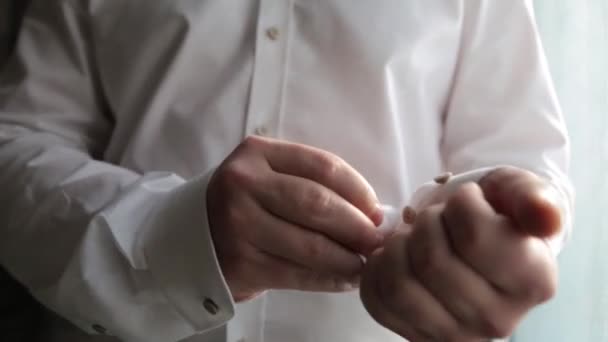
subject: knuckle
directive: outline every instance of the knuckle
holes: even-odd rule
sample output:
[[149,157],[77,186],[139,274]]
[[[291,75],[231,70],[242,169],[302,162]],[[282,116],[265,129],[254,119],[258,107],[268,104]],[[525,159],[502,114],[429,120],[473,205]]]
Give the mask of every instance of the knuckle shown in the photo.
[[221,169],[218,175],[218,179],[221,184],[225,187],[231,187],[235,186],[242,187],[247,187],[251,185],[255,182],[255,173],[250,171],[250,169],[244,161],[234,160],[224,165]]
[[305,251],[307,257],[313,260],[323,260],[327,256],[328,252],[328,246],[327,239],[322,235],[318,234],[314,234],[304,245]]
[[321,187],[312,186],[301,192],[301,197],[299,201],[303,207],[303,209],[312,214],[318,216],[323,216],[329,212],[332,204],[332,196],[331,192],[327,191]]
[[433,278],[442,271],[442,260],[444,256],[441,250],[435,246],[437,244],[425,243],[418,247],[417,248],[417,252],[412,257],[412,265],[414,273],[418,275],[419,278],[426,279]]
[[252,135],[245,138],[241,143],[238,148],[239,151],[243,151],[243,150],[247,151],[256,150],[260,149],[266,142],[264,138],[257,136]]
[[420,231],[426,231],[427,228],[435,225],[439,221],[443,211],[443,205],[433,205],[426,208],[420,212],[416,214],[416,221],[415,223],[416,227],[421,227]]
[[473,217],[472,213],[476,210],[470,205],[477,200],[477,195],[474,191],[479,191],[479,186],[473,183],[466,183],[461,186],[452,194],[448,197],[446,207],[446,213],[451,217],[459,217],[461,221],[470,221]]
[[335,178],[341,168],[343,167],[344,161],[338,157],[332,154],[328,153],[319,153],[316,157],[315,163],[316,163],[318,168],[319,178],[323,180],[331,180]]

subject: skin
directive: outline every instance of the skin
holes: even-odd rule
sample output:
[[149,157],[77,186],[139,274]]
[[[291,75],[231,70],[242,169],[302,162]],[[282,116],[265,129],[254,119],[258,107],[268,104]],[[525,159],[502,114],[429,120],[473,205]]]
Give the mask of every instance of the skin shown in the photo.
[[328,152],[306,146],[260,137],[249,137],[219,166],[209,183],[207,195],[209,221],[219,263],[232,294],[236,301],[249,299],[268,289],[292,289],[331,292],[350,290],[358,286],[363,264],[360,255],[368,255],[383,243],[383,237],[376,229],[382,218],[376,195],[365,179],[343,160]]
[[361,287],[361,298],[369,313],[381,324],[413,342],[426,341],[483,341],[493,338],[502,338],[511,335],[518,323],[530,309],[554,296],[557,285],[557,272],[556,261],[544,239],[560,232],[560,214],[551,194],[551,187],[544,181],[530,172],[514,168],[501,168],[489,174],[477,184],[466,184],[445,201],[430,206],[419,215],[411,232],[398,233],[370,258],[363,272]]
[[[550,299],[555,293],[557,285],[556,262],[544,239],[559,233],[560,215],[549,185],[532,173],[514,168],[502,168],[492,172],[477,184],[466,184],[446,200],[430,206],[418,214],[412,231],[396,233],[386,241],[376,228],[381,223],[382,215],[375,193],[363,177],[344,161],[331,153],[306,146],[258,137],[250,137],[237,147],[216,171],[209,183],[207,198],[210,227],[219,263],[235,301],[247,300],[269,289],[294,289],[308,291],[338,292],[351,290],[360,285],[362,303],[376,321],[412,342],[437,341],[480,341],[510,335],[524,315],[533,307]],[[366,265],[360,255],[368,256]]]

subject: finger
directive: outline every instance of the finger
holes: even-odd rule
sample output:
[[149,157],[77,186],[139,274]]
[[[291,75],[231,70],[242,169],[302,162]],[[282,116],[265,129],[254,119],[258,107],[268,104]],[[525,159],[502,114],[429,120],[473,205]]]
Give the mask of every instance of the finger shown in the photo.
[[276,172],[300,177],[312,180],[332,190],[361,211],[377,225],[381,224],[382,216],[377,197],[372,187],[360,173],[342,159],[326,151],[305,145],[280,141],[266,138],[257,138],[264,154],[271,168]]
[[430,341],[436,341],[433,337],[417,329],[403,317],[395,314],[386,308],[381,297],[377,284],[376,276],[373,271],[379,267],[378,257],[374,256],[366,268],[368,270],[367,274],[362,277],[360,296],[363,304],[370,315],[379,323],[388,329],[411,341],[421,342]]
[[485,199],[480,187],[476,184],[470,183],[464,185],[448,199],[443,214],[443,223],[452,246],[457,255],[467,264],[498,289],[521,300],[532,301],[538,303],[545,301],[554,294],[556,283],[556,269],[555,262],[547,245],[540,239],[523,234],[514,228],[511,220],[495,213],[493,209]]
[[487,200],[492,204],[496,211],[509,217],[515,221],[520,229],[534,236],[541,237],[549,237],[558,233],[561,227],[561,216],[557,202],[559,197],[555,189],[546,181],[540,178],[531,172],[513,167],[502,167],[490,173],[479,182]]
[[282,174],[276,174],[260,183],[255,195],[265,209],[277,216],[296,225],[301,226],[325,235],[335,241],[360,254],[367,254],[380,246],[384,239],[382,233],[374,226],[373,222],[354,206],[332,191],[310,180],[294,176]]
[[[370,286],[375,293],[375,299],[379,304],[376,314],[381,323],[386,322],[392,326],[401,326],[408,331],[414,330],[419,334],[433,341],[456,340],[461,340],[466,337],[457,322],[432,294],[420,284],[411,271],[407,254],[408,242],[403,238],[393,238],[386,248],[384,253],[378,257],[372,257],[365,269],[363,279],[365,286]],[[370,278],[375,282],[365,284]],[[368,276],[367,272],[372,272],[372,276]]]
[[417,226],[408,242],[408,253],[413,274],[420,282],[450,313],[470,335],[482,338],[502,338],[510,335],[522,313],[520,307],[511,303],[506,297],[456,256],[453,252],[442,221],[443,206],[436,205],[424,210],[418,218]]
[[413,327],[401,317],[396,315],[389,311],[385,310],[381,301],[376,291],[368,291],[364,292],[360,292],[361,299],[368,313],[379,323],[386,328],[401,336],[409,341],[416,342],[423,342],[427,341],[431,342],[438,341],[432,337],[427,335],[423,332],[417,330]]
[[315,273],[332,275],[344,277],[353,277],[358,275],[362,268],[362,262],[359,255],[349,250],[322,234],[295,225],[281,219],[269,213],[265,213],[259,218],[260,231],[251,237],[256,247],[272,255],[285,259],[301,266]]
[[252,275],[257,287],[264,289],[293,290],[316,292],[345,292],[354,290],[358,287],[359,277],[341,277],[333,275],[315,272],[284,259],[264,253],[259,253],[258,262],[259,267],[255,274]]

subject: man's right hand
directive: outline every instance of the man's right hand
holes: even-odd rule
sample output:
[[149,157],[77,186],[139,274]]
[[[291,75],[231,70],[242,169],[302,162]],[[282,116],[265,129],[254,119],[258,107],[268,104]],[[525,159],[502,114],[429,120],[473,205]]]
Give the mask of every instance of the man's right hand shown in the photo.
[[375,228],[382,221],[382,214],[376,195],[365,179],[343,160],[331,153],[307,146],[259,137],[249,137],[237,147],[219,167],[211,178],[207,193],[207,207],[211,232],[222,271],[236,301],[247,300],[268,289],[292,289],[310,291],[336,292],[349,290],[357,286],[362,265],[361,255],[367,255],[383,243],[382,234]]

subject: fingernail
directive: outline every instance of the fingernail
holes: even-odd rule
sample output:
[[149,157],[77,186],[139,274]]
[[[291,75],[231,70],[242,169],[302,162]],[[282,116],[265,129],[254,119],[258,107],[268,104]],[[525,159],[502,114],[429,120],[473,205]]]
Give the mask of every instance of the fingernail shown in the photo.
[[384,218],[384,214],[382,208],[383,207],[379,204],[376,204],[376,207],[370,218],[376,227],[380,226],[382,223]]
[[451,172],[447,172],[435,177],[434,181],[438,184],[445,184],[450,180],[453,175]]
[[417,214],[416,210],[409,206],[408,206],[404,208],[402,215],[403,221],[407,224],[414,224],[416,220]]

